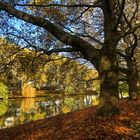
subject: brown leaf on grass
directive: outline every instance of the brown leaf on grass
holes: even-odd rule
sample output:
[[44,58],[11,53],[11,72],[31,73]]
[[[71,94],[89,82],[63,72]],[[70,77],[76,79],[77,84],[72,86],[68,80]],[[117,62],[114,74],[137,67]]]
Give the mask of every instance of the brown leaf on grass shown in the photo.
[[114,130],[115,132],[116,133],[122,135],[132,135],[133,133],[133,129],[122,126],[115,126]]

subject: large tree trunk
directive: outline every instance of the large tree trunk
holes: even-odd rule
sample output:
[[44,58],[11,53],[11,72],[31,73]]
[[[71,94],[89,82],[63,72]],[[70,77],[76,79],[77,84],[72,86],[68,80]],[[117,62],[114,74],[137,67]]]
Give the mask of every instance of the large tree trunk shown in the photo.
[[111,0],[102,0],[104,17],[104,44],[101,50],[101,54],[100,57],[98,70],[100,78],[100,100],[99,107],[97,111],[97,115],[106,116],[111,116],[117,114],[119,114],[119,110],[117,106],[118,94],[119,96],[118,87],[118,64],[116,48],[119,40],[120,40],[120,34],[117,30],[117,26],[118,26],[117,22],[119,22],[119,19],[116,18],[116,15],[118,11],[115,11],[116,6],[116,2]]
[[119,110],[116,105],[117,105],[118,95],[119,95],[118,88],[118,72],[117,68],[118,64],[117,59],[115,48],[116,48],[116,44],[105,44],[108,45],[104,47],[108,48],[107,51],[104,51],[104,55],[103,53],[100,60],[99,72],[100,80],[100,102],[99,107],[97,111],[97,115],[106,116],[111,116],[117,114],[119,114]]
[[[120,113],[118,106],[117,108],[119,94],[118,85],[118,76],[119,78],[118,69],[118,61],[117,57],[116,48],[118,42],[117,38],[111,38],[111,33],[108,38],[105,40],[105,44],[102,49],[102,53],[103,52],[100,57],[99,66],[98,70],[100,78],[100,102],[99,107],[97,111],[97,115],[106,116],[110,116],[115,115]],[[116,33],[115,33],[116,35],[118,34]]]

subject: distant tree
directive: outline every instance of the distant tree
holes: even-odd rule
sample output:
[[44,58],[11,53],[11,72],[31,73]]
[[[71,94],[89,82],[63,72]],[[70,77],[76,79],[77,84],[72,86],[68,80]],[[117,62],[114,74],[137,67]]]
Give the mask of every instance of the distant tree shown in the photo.
[[79,60],[76,59],[74,60],[70,58],[67,58],[63,56],[57,55],[53,55],[49,58],[53,60],[49,62],[45,65],[45,71],[47,84],[51,86],[50,87],[61,89],[64,93],[68,93],[75,94],[75,93],[79,94],[83,94],[83,92],[85,92],[87,88],[90,88],[91,92],[92,93],[95,89],[96,91],[95,87],[98,82],[92,81],[92,79],[98,76],[97,72],[94,70],[85,65],[80,64]]
[[16,90],[20,90],[22,86],[30,81],[32,81],[34,86],[38,88],[44,85],[42,84],[48,85],[48,89],[52,89],[53,90],[58,89],[62,91],[63,93],[70,92],[70,88],[73,95],[78,90],[78,94],[82,94],[86,89],[90,87],[92,93],[94,87],[95,87],[97,82],[93,82],[91,79],[96,76],[97,76],[97,71],[93,70],[84,64],[84,65],[80,64],[79,60],[78,59],[80,58],[75,58],[75,61],[71,58],[66,57],[62,55],[54,54],[49,57],[41,52],[37,52],[31,49],[25,48],[21,48],[18,46],[3,38],[0,39],[1,44],[0,53],[1,57],[0,61],[1,67],[0,76],[1,74],[1,82],[4,82],[8,86],[10,90],[14,89]]

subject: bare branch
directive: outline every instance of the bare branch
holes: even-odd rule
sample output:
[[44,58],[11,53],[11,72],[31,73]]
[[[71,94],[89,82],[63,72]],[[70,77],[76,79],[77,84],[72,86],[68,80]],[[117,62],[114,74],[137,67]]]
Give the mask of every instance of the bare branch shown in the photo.
[[116,24],[114,28],[114,30],[116,30],[121,19],[123,14],[123,12],[125,5],[125,0],[122,0],[121,8],[120,9],[120,13],[117,20]]
[[122,35],[121,37],[123,37],[127,35],[132,34],[138,30],[139,28],[140,30],[140,23],[139,23],[133,28],[132,28],[123,34]]
[[91,8],[89,7],[85,9],[79,16],[72,20],[72,22],[75,22],[76,21],[83,16],[83,14],[89,10]]
[[131,49],[130,56],[133,57],[135,49],[136,49],[138,44],[138,40],[137,35],[133,33],[134,39],[134,43],[135,44],[131,45]]
[[[134,32],[131,24],[132,20],[129,22],[126,16],[124,15],[126,14],[123,15],[126,22],[131,32],[132,29],[132,33],[130,34],[133,34],[134,38],[134,43],[135,44],[131,45],[130,50],[132,52],[128,52],[131,54],[129,56],[133,57],[134,52],[137,47],[138,43],[138,39],[136,33],[135,35],[135,30]],[[140,28],[139,26],[138,28]]]

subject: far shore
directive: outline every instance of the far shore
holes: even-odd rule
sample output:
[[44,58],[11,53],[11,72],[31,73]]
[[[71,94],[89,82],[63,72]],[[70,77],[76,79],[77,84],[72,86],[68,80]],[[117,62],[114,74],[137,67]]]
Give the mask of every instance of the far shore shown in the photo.
[[[46,93],[47,94],[37,95],[34,97],[25,97],[21,95],[18,95],[10,96],[7,98],[5,99],[18,99],[22,98],[20,99],[25,98],[36,98],[47,97],[51,95],[52,96],[67,96],[65,97],[72,96],[87,96],[85,95],[89,96],[93,96],[91,95],[95,96],[93,95],[97,96],[99,95],[91,94],[64,94],[58,93],[60,94],[54,93],[51,94],[50,92],[50,94]],[[5,98],[0,98],[0,100],[3,100]]]

